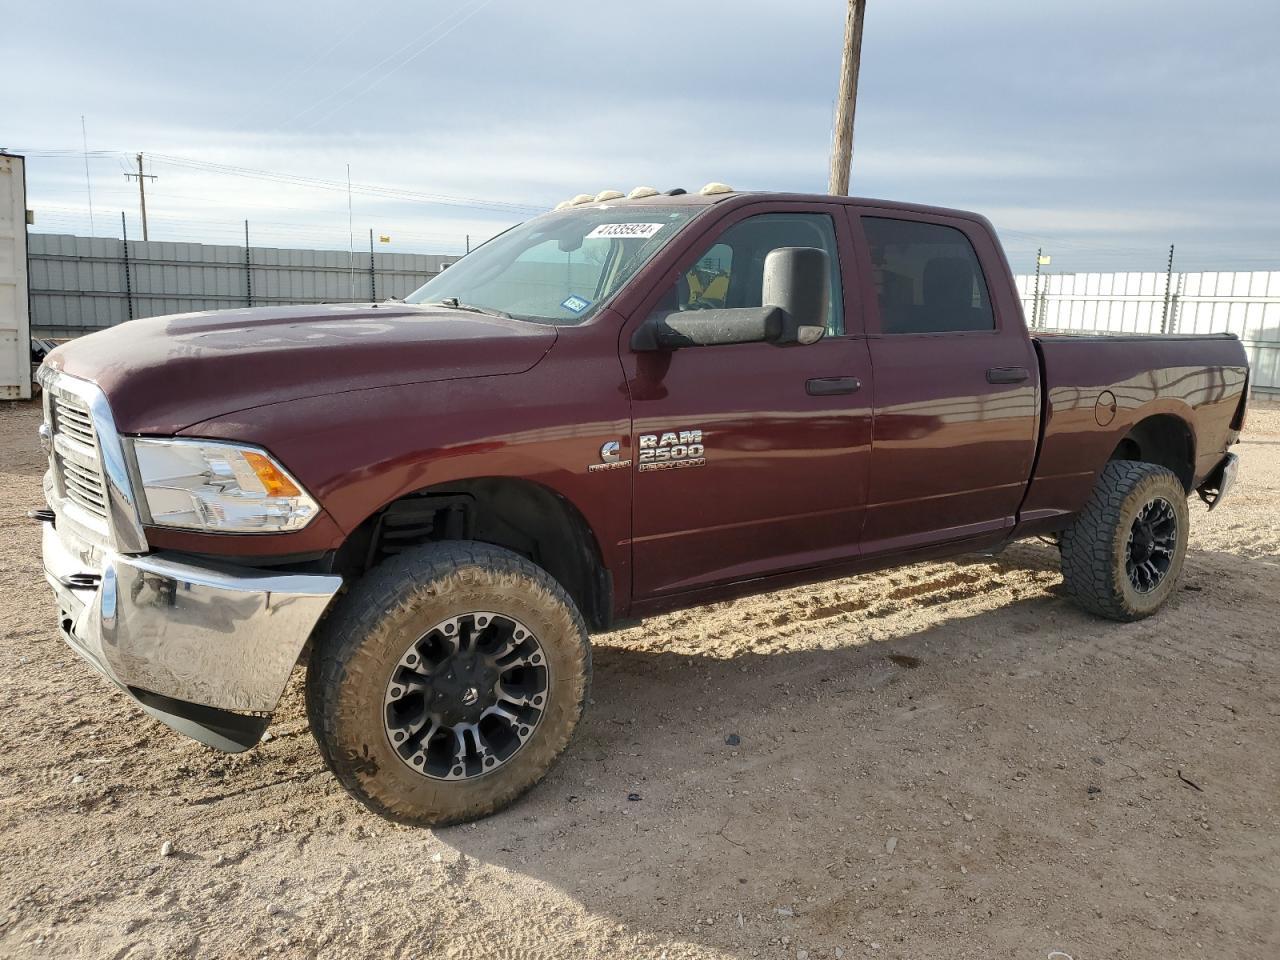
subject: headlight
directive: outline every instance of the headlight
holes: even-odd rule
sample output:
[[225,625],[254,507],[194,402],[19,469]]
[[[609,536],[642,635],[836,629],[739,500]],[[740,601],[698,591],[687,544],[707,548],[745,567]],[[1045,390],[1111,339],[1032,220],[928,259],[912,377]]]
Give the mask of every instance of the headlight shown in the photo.
[[131,443],[152,524],[211,532],[262,533],[293,531],[304,527],[319,510],[318,505],[270,455],[254,447],[204,440],[167,440],[136,438]]

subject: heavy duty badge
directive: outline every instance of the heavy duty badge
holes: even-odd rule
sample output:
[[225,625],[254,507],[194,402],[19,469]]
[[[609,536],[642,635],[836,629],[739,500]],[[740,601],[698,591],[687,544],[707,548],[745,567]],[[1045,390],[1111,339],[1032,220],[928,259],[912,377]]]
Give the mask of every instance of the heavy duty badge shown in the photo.
[[703,466],[706,462],[702,431],[695,429],[640,435],[639,440],[639,472],[690,468]]

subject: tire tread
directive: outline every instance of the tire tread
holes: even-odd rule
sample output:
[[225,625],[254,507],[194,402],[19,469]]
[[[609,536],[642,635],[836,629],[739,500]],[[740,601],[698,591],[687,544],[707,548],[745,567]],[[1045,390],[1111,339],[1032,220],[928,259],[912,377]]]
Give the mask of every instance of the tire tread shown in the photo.
[[[1115,564],[1114,543],[1126,503],[1135,490],[1146,481],[1155,478],[1172,482],[1183,497],[1181,483],[1172,471],[1159,465],[1139,461],[1113,460],[1106,464],[1100,474],[1088,503],[1061,537],[1061,566],[1066,591],[1079,606],[1092,614],[1119,621],[1133,621],[1149,614],[1134,609],[1126,599]],[[1168,575],[1175,580],[1180,570],[1175,569]]]

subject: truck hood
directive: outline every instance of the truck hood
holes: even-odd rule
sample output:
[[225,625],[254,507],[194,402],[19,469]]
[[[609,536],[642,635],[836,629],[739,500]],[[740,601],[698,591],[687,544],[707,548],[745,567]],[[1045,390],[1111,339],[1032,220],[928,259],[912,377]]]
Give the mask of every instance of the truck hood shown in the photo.
[[47,366],[98,384],[108,397],[118,430],[125,433],[170,434],[199,421],[266,404],[394,385],[519,373],[531,369],[548,351],[558,336],[553,326],[510,320],[442,307],[392,303],[271,307],[213,311],[134,320],[64,344],[46,357]]

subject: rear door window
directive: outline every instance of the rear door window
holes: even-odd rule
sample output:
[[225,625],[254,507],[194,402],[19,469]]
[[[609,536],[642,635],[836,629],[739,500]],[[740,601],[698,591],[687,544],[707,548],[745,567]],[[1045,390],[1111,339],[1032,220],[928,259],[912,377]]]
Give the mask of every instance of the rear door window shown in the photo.
[[976,253],[966,234],[953,227],[920,221],[875,217],[860,218],[868,243],[883,334],[913,334],[995,330],[995,321],[987,284]]

